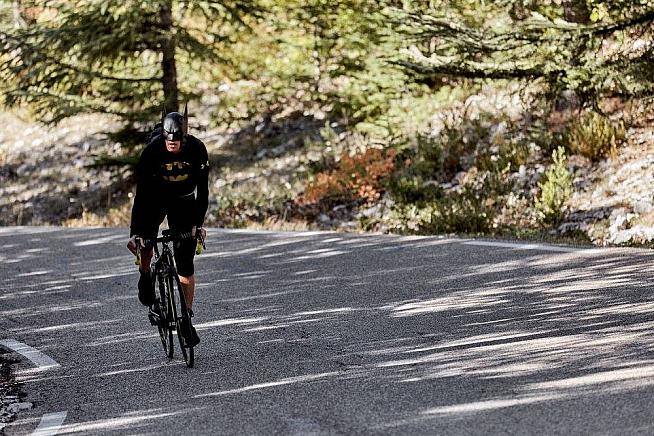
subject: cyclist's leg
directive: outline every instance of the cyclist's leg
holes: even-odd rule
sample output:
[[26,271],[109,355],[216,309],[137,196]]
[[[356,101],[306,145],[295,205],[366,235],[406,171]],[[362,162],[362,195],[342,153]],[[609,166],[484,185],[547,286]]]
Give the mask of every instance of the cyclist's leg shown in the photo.
[[151,268],[150,267],[153,254],[153,248],[149,248],[145,249],[141,249],[141,266],[140,268],[141,272],[145,273],[149,273]]
[[195,278],[194,274],[187,277],[180,274],[179,276],[185,297],[185,300],[187,304],[187,308],[192,311],[192,306],[194,298],[195,288]]
[[[153,254],[153,247],[141,250],[141,264],[139,268],[140,275],[137,287],[139,291],[139,300],[143,306],[151,306],[155,301],[155,296],[154,281],[151,270],[151,262]],[[154,210],[148,216],[148,220],[147,225],[143,228],[141,237],[145,239],[152,239],[157,238],[159,226],[164,219],[165,215],[163,210]]]
[[[186,304],[188,309],[192,309],[195,291],[194,260],[196,244],[193,239],[188,239],[175,243],[174,248],[174,255],[180,281],[184,293]],[[190,232],[193,227],[193,220],[195,216],[195,198],[191,196],[180,199],[175,206],[169,211],[168,218],[168,222],[171,229],[177,233],[185,233]]]
[[[150,215],[148,215],[148,219],[142,235],[138,235],[145,239],[154,239],[158,236],[159,227],[163,221],[166,215],[166,213],[162,206],[156,210],[151,211]],[[153,247],[150,247],[141,251],[141,263],[140,270],[145,273],[150,273],[151,261],[153,254]]]
[[[195,328],[193,327],[191,319],[195,287],[194,266],[193,261],[195,254],[196,242],[192,239],[185,239],[174,244],[174,254],[179,280],[182,290],[186,307],[189,311],[182,324],[182,333],[188,347],[195,347],[200,341]],[[194,225],[195,209],[195,201],[194,197],[186,197],[176,202],[175,207],[169,210],[168,221],[170,228],[176,233],[183,233],[190,232]]]

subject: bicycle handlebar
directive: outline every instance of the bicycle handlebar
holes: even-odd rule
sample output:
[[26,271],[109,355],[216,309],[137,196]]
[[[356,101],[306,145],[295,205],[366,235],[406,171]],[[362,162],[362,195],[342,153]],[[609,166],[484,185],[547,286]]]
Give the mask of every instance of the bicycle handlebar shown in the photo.
[[205,238],[202,237],[202,233],[196,228],[196,234],[194,237],[191,232],[186,232],[174,234],[169,230],[164,230],[161,236],[152,239],[136,238],[136,257],[135,264],[141,267],[141,250],[145,248],[151,248],[158,242],[164,243],[192,239],[196,239],[197,243],[195,252],[199,256],[206,248]]

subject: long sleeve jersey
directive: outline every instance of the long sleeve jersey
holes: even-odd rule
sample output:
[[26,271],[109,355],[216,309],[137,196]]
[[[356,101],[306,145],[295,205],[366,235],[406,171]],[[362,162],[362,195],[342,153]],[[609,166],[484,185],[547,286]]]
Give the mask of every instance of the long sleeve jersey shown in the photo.
[[130,231],[130,235],[139,234],[147,221],[147,214],[164,206],[174,203],[176,199],[196,195],[196,210],[188,212],[194,214],[193,221],[195,226],[202,226],[208,206],[208,177],[209,165],[207,149],[201,141],[192,135],[187,135],[185,142],[179,153],[172,153],[167,150],[162,136],[155,137],[146,147],[142,153],[136,168],[137,184],[136,194],[132,211]]

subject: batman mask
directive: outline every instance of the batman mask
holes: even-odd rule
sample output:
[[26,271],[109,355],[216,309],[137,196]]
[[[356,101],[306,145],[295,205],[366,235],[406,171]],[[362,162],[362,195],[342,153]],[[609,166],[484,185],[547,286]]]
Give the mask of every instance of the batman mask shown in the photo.
[[182,141],[187,134],[186,127],[185,119],[183,115],[178,112],[171,112],[166,115],[163,120],[163,133],[164,139],[171,141]]

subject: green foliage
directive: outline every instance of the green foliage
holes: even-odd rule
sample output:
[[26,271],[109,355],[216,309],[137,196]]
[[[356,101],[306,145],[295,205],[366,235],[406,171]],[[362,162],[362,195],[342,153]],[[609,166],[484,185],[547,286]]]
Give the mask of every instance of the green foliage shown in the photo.
[[[26,0],[19,3],[22,12],[28,17],[20,27],[0,27],[0,84],[1,104],[7,107],[28,104],[40,121],[56,122],[66,117],[85,112],[99,112],[117,115],[129,122],[151,120],[160,112],[164,96],[175,106],[178,100],[178,87],[175,76],[179,76],[180,98],[187,99],[196,95],[196,87],[217,64],[226,64],[225,53],[237,31],[247,28],[246,17],[256,9],[251,0],[218,2],[210,1],[184,2],[173,0],[142,1],[138,0],[77,0],[62,2],[42,0]],[[171,56],[168,72],[161,59],[167,55]]]
[[565,204],[572,194],[573,190],[572,177],[567,167],[567,159],[565,155],[565,151],[563,147],[559,147],[552,154],[553,162],[545,174],[545,180],[539,183],[540,194],[536,200],[535,205],[540,214],[541,219],[546,223],[551,224],[558,224],[563,216]]
[[444,196],[443,189],[435,182],[430,180],[426,180],[422,175],[409,172],[404,172],[392,179],[389,185],[391,191],[394,199],[400,204],[407,204],[422,205],[434,202]]
[[634,14],[641,14],[651,10],[654,6],[654,2],[650,0],[613,0],[609,1],[603,0],[584,0],[590,13],[590,17],[593,22],[597,22],[610,21],[616,19],[624,19],[628,18]]
[[365,217],[360,221],[363,229],[370,230],[380,225],[392,232],[406,234],[431,234],[454,233],[477,234],[489,232],[496,212],[493,203],[480,194],[479,187],[472,186],[464,186],[459,190],[444,195],[442,190],[437,200],[412,203],[397,204],[379,219]]
[[438,135],[417,135],[415,140],[402,145],[400,161],[404,162],[391,181],[389,187],[395,207],[377,223],[367,218],[364,226],[371,228],[377,225],[387,226],[400,232],[435,233],[461,232],[474,234],[494,231],[495,218],[506,207],[504,203],[513,186],[512,176],[521,166],[528,163],[534,133],[504,116],[483,112],[473,117],[464,115],[449,122],[443,127]]
[[570,89],[584,97],[584,103],[591,104],[592,100],[604,96],[641,96],[654,94],[654,71],[649,67],[651,63],[650,54],[643,43],[653,37],[654,1],[625,2],[611,2],[590,1],[542,2],[524,0],[517,2],[504,1],[492,2],[458,1],[450,5],[440,2],[419,8],[396,8],[389,11],[389,17],[405,36],[404,49],[395,62],[424,77],[453,77],[473,79],[511,79],[531,82],[538,81],[555,90]]
[[590,112],[582,118],[571,123],[566,130],[565,137],[566,146],[571,153],[585,156],[593,161],[597,161],[607,156],[615,153],[618,146],[626,138],[626,129],[623,121],[614,122],[607,117],[594,112]]
[[248,81],[246,85],[235,83],[228,85],[235,90],[221,93],[221,101],[215,111],[217,118],[224,120],[237,115],[244,119],[263,112],[278,113],[287,111],[291,107],[312,113],[327,113],[329,118],[342,120],[344,125],[362,134],[379,139],[388,138],[397,127],[398,117],[389,114],[400,100],[408,95],[424,93],[424,87],[414,84],[402,69],[388,64],[386,54],[397,51],[401,43],[380,12],[391,1],[371,2],[364,0],[311,1],[279,0],[269,2],[269,9],[265,19],[255,24],[256,38],[239,41],[235,64],[240,65],[239,75]]
[[484,198],[505,192],[510,186],[502,180],[510,173],[526,162],[529,155],[528,143],[531,138],[521,131],[520,127],[505,117],[483,113],[474,118],[465,118],[457,122],[445,125],[438,136],[418,134],[412,144],[407,145],[403,155],[406,165],[396,175],[391,184],[394,199],[402,203],[420,203],[429,202],[439,198],[441,191],[435,187],[448,182],[458,173],[472,170],[477,174],[486,174],[482,188]]

